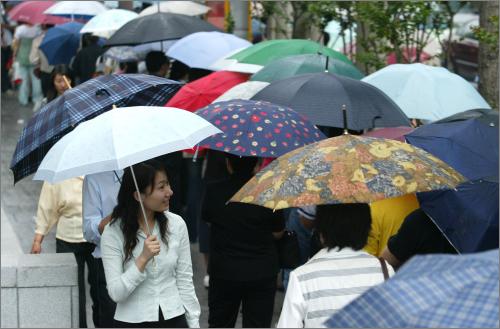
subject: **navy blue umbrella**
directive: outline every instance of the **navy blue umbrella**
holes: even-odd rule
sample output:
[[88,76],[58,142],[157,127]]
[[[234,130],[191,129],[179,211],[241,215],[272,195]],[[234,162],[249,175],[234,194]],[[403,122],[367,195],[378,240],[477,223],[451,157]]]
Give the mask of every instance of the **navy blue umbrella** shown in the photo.
[[79,124],[111,109],[114,104],[118,107],[131,106],[156,106],[165,104],[182,86],[179,82],[144,74],[122,74],[118,75],[105,75],[89,80],[78,86],[68,90],[63,94],[37,111],[25,127],[17,144],[10,167],[14,174],[14,183],[36,171],[46,153],[60,138],[71,131]]
[[421,193],[417,195],[422,208],[436,224],[456,249],[462,253],[474,252],[498,247],[498,216],[499,212],[498,195],[499,136],[498,115],[486,120],[478,118],[425,125],[405,136],[408,142],[425,150],[446,162],[466,177],[472,181],[459,185],[456,190],[440,191]]
[[84,24],[76,22],[70,22],[52,27],[48,30],[39,47],[46,57],[50,65],[63,64],[69,64],[73,56],[75,56],[79,46],[80,38],[80,31]]

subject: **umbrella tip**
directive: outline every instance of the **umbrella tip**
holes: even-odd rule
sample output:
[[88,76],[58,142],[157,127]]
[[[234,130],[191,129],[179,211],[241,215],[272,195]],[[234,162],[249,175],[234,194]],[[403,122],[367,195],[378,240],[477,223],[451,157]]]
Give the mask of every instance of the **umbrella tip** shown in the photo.
[[348,134],[347,117],[347,109],[345,104],[343,104],[342,107],[343,121],[344,129],[343,134],[346,135]]

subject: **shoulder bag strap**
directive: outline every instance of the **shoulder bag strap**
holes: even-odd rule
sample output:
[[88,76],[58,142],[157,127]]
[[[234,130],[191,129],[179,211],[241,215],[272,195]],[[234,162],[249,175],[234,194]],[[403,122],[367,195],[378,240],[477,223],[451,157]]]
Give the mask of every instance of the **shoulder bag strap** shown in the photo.
[[389,279],[389,276],[387,266],[385,260],[385,259],[379,257],[378,259],[381,264],[383,274],[384,278],[384,281]]

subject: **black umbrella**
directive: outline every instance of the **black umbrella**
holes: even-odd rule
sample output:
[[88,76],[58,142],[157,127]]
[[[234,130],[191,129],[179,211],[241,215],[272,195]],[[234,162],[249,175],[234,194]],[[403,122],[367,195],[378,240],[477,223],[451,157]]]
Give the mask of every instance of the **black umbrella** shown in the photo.
[[134,45],[167,40],[175,40],[196,32],[201,32],[220,31],[217,27],[199,18],[180,14],[158,12],[153,14],[136,18],[130,21],[117,30],[105,44],[105,46],[113,46]]
[[469,110],[455,114],[437,121],[434,123],[443,123],[461,121],[477,118],[481,122],[488,125],[493,126],[498,126],[499,116],[498,112],[490,109],[473,109]]
[[347,128],[357,130],[379,127],[410,126],[409,120],[398,106],[387,95],[377,88],[364,82],[328,73],[314,73],[301,75],[273,82],[251,98],[254,100],[263,100],[282,105],[287,106],[304,115],[314,124],[332,127],[344,128],[342,108],[345,104],[347,111]]

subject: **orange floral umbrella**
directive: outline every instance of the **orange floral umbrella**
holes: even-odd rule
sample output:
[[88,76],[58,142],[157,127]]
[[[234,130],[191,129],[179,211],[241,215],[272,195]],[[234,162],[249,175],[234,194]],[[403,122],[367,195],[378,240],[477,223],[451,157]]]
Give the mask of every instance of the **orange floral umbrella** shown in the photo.
[[443,189],[450,189],[465,181],[465,178],[444,162],[423,150],[409,144],[387,139],[363,137],[350,135],[341,136],[327,139],[294,150],[278,158],[257,174],[234,195],[230,201],[255,204],[276,210],[285,208],[312,205],[343,203],[368,203],[386,198],[390,198],[412,193]]

